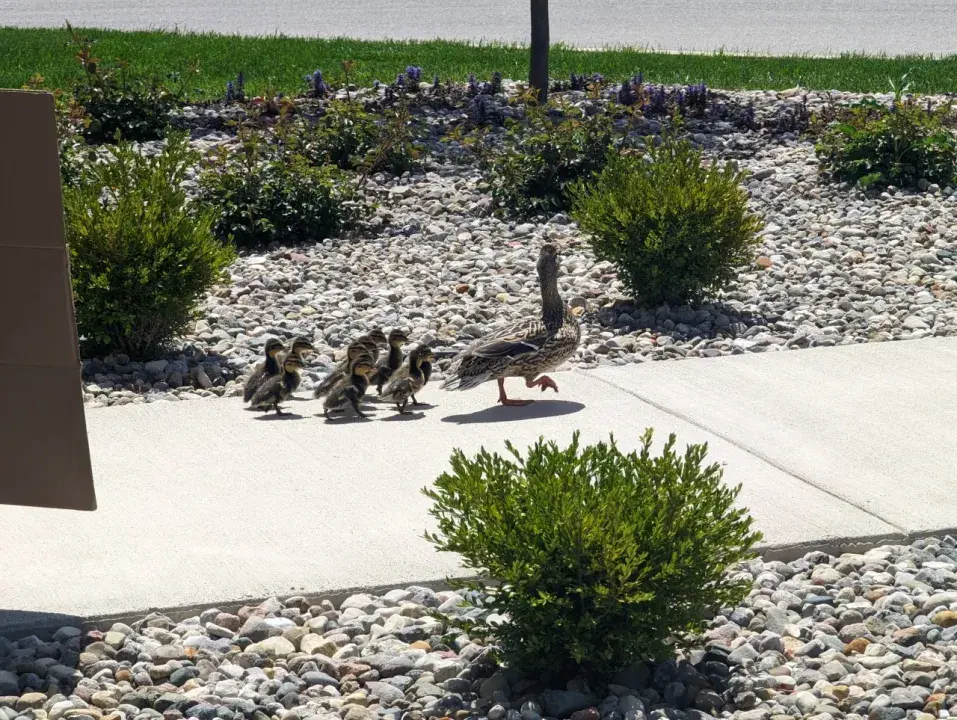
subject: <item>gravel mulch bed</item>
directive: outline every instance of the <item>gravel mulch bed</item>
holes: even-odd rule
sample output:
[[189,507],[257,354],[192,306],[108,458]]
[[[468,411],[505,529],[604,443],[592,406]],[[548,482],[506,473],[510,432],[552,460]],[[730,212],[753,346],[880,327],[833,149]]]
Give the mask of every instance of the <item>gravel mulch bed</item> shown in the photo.
[[483,608],[481,595],[464,591],[437,593],[421,586],[393,590],[378,598],[358,593],[335,607],[326,600],[313,605],[304,598],[272,599],[234,614],[212,609],[177,623],[156,612],[130,625],[118,624],[99,632],[63,627],[49,641],[32,636],[13,642],[0,639],[0,717],[14,719],[203,720],[293,720],[316,718],[351,720],[423,720],[430,718],[533,720],[570,717],[576,720],[705,720],[709,717],[762,720],[808,717],[818,720],[928,720],[945,717],[957,707],[957,554],[955,538],[947,537],[833,557],[816,551],[790,563],[757,560],[731,570],[753,582],[753,590],[740,607],[721,610],[692,650],[669,661],[628,667],[603,690],[575,680],[563,688],[549,688],[497,664],[493,645],[454,629],[461,617],[493,625],[504,620]]
[[[241,256],[232,267],[229,285],[213,290],[202,305],[195,329],[182,339],[184,351],[149,363],[132,363],[124,356],[84,361],[85,397],[96,406],[235,394],[243,373],[258,360],[267,337],[312,337],[321,355],[304,376],[304,390],[325,376],[337,351],[350,339],[376,325],[407,327],[413,340],[457,348],[496,325],[537,310],[538,294],[533,268],[540,244],[547,240],[563,245],[561,288],[567,302],[582,309],[583,342],[571,365],[586,367],[955,335],[957,330],[957,198],[954,188],[929,186],[926,192],[889,191],[874,197],[821,181],[811,143],[787,133],[745,130],[730,120],[688,122],[693,139],[715,158],[733,158],[753,174],[748,185],[752,207],[767,220],[754,265],[743,268],[736,284],[709,303],[696,307],[635,308],[617,278],[612,264],[596,260],[573,222],[563,215],[524,224],[497,217],[470,153],[456,143],[433,143],[433,154],[421,174],[372,178],[366,192],[381,205],[369,232],[307,247],[280,247]],[[753,102],[758,119],[776,116],[802,101],[796,93],[726,93],[739,107]],[[234,140],[223,131],[206,128],[217,109],[188,110],[198,148]],[[434,129],[459,117],[462,111],[425,109],[419,121]],[[817,108],[830,98],[812,93],[808,105]],[[645,120],[642,132],[652,133],[661,128],[656,120]],[[573,102],[588,103],[583,93],[568,93]]]

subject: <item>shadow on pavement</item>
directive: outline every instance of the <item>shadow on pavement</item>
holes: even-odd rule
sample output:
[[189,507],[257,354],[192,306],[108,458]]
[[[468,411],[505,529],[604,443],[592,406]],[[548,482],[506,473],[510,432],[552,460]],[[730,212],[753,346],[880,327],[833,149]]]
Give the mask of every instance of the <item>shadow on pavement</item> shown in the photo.
[[50,637],[59,629],[65,627],[79,628],[85,623],[86,619],[80,616],[66,613],[54,613],[6,609],[0,608],[0,636],[13,641],[30,635],[36,635],[42,638]]
[[507,422],[538,419],[566,415],[578,412],[586,407],[581,403],[561,400],[537,400],[529,405],[518,407],[508,407],[497,405],[473,413],[447,416],[441,421],[458,424],[469,424]]

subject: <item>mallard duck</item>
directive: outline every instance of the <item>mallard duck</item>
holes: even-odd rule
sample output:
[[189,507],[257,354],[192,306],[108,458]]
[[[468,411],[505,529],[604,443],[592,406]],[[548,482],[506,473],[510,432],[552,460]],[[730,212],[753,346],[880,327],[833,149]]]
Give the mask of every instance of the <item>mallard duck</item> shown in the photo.
[[411,398],[415,406],[419,404],[415,398],[415,393],[423,388],[428,379],[423,367],[426,362],[430,364],[435,358],[432,348],[427,345],[421,345],[410,353],[407,369],[404,377],[395,378],[390,382],[381,398],[395,403],[400,414],[408,414],[405,408]]
[[275,410],[276,415],[284,415],[279,405],[288,398],[298,388],[301,379],[300,372],[304,364],[302,359],[297,355],[291,354],[284,359],[280,374],[269,378],[263,383],[253,396],[251,403],[255,409],[266,411]]
[[377,364],[375,371],[369,381],[377,386],[377,393],[381,396],[383,387],[401,366],[403,358],[403,345],[408,342],[408,338],[404,331],[397,329],[393,329],[388,336],[389,351],[386,357]]
[[313,394],[317,399],[327,394],[341,382],[349,377],[351,365],[363,354],[368,354],[372,359],[376,350],[376,341],[365,335],[348,344],[345,355],[332,370],[316,387]]
[[347,405],[351,405],[357,416],[364,418],[369,417],[360,410],[359,403],[369,386],[369,377],[375,368],[371,355],[362,352],[350,366],[350,375],[339,382],[328,394],[323,405],[325,418],[329,419],[330,413],[343,410]]
[[450,368],[448,378],[441,387],[447,390],[464,390],[473,388],[489,380],[496,380],[499,388],[499,402],[507,406],[521,406],[533,401],[507,398],[504,386],[505,377],[524,377],[528,388],[539,386],[543,392],[548,388],[559,391],[553,379],[542,373],[555,369],[575,352],[579,344],[581,332],[577,319],[566,307],[558,291],[558,253],[555,245],[545,243],[541,250],[537,265],[542,301],[542,313],[540,318],[528,317],[474,342],[456,356]]
[[281,366],[277,356],[283,348],[281,341],[275,338],[271,338],[266,341],[264,348],[265,360],[256,366],[244,385],[243,401],[248,404],[255,393],[266,379],[279,374],[281,370]]

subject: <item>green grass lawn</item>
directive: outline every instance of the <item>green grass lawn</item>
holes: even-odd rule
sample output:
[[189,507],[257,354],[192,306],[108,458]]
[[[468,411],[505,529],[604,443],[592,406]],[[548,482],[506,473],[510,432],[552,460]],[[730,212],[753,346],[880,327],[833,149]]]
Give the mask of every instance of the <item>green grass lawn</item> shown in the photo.
[[[251,93],[270,88],[289,94],[305,90],[303,76],[319,68],[334,84],[342,81],[341,61],[354,60],[353,79],[361,85],[376,79],[389,82],[408,65],[422,66],[424,77],[463,80],[470,72],[485,80],[496,70],[506,78],[521,79],[527,75],[528,53],[524,47],[505,45],[478,45],[448,41],[405,42],[275,37],[244,37],[163,32],[127,32],[92,29],[81,32],[97,41],[96,54],[104,60],[123,59],[144,72],[164,74],[187,70],[194,61],[200,70],[191,84],[205,97],[222,96],[226,82],[243,70]],[[760,57],[720,54],[667,54],[627,48],[592,51],[556,46],[551,53],[551,76],[567,77],[569,73],[601,73],[610,80],[620,80],[642,70],[647,81],[665,83],[706,82],[710,87],[728,89],[785,89],[800,85],[809,89],[873,92],[888,92],[890,82],[908,73],[915,91],[930,93],[957,92],[957,55],[944,58],[847,56],[831,58],[789,57]],[[36,72],[45,77],[49,87],[67,87],[78,74],[66,29],[29,29],[0,27],[0,87],[20,87]]]

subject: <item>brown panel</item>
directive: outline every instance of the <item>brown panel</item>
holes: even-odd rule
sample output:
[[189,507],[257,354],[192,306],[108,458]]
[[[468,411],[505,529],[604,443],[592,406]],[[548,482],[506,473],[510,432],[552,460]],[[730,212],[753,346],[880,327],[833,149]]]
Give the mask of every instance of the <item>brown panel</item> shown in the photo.
[[70,284],[64,249],[43,249],[0,246],[0,317],[7,341],[0,344],[0,364],[17,364],[76,368],[79,362],[75,339],[75,325],[70,308],[64,306],[63,288]]
[[0,414],[0,502],[7,504],[94,511],[96,505],[87,440],[79,371],[74,368],[5,367],[0,374],[0,397],[4,399]]
[[0,156],[3,160],[0,170],[0,245],[55,248],[63,247],[64,238],[58,152],[53,97],[48,93],[0,90]]
[[82,396],[80,366],[67,251],[65,240],[53,100],[48,94],[0,90],[0,328],[4,328],[0,345],[0,503],[65,509],[94,510],[96,505]]

